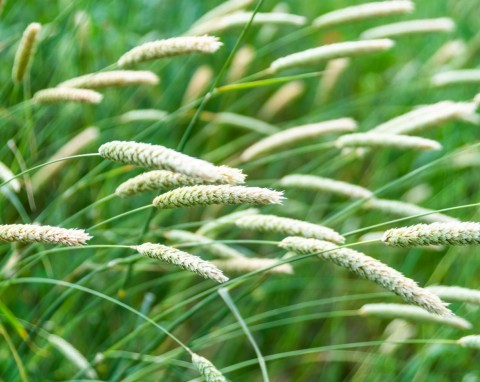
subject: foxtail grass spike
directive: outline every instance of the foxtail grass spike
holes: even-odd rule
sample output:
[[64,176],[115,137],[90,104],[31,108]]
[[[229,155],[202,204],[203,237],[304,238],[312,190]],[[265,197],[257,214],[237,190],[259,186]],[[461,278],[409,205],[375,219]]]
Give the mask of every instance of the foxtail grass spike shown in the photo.
[[205,378],[206,382],[227,382],[227,380],[217,368],[209,361],[205,358],[198,355],[199,354],[192,353],[192,362],[202,376]]
[[452,315],[451,311],[447,308],[445,303],[436,295],[423,288],[419,287],[415,281],[406,277],[401,273],[377,260],[366,255],[348,248],[342,248],[328,242],[315,239],[309,239],[298,237],[286,237],[279,245],[281,248],[301,254],[317,254],[319,258],[329,261],[381,286],[384,288],[393,292],[409,303],[420,307],[432,313],[442,316],[448,316]]
[[172,264],[208,279],[221,283],[228,281],[228,278],[223,275],[222,271],[211,263],[188,253],[174,248],[159,244],[145,243],[142,245],[131,247],[136,250],[141,254],[150,258],[163,261]]
[[134,48],[122,55],[117,62],[118,67],[124,67],[143,62],[153,60],[188,54],[197,53],[211,54],[217,51],[223,45],[217,37],[205,35],[206,36],[188,36],[176,37],[145,43]]
[[249,204],[253,205],[282,204],[283,197],[283,193],[266,188],[224,185],[197,185],[199,186],[184,187],[173,190],[154,198],[153,205],[157,207],[166,209],[170,208],[187,207],[194,206],[221,205]]
[[480,305],[480,290],[475,289],[471,289],[458,286],[433,285],[426,288],[434,293],[442,299],[448,302],[461,302],[475,304]]
[[291,236],[299,236],[307,238],[312,238],[330,241],[335,243],[342,244],[345,242],[345,238],[335,231],[327,227],[300,220],[276,216],[274,215],[249,215],[238,218],[235,222],[238,228],[263,232],[276,232]]
[[275,73],[286,69],[320,64],[329,60],[344,57],[349,57],[385,51],[391,49],[394,45],[394,41],[387,39],[377,39],[377,40],[341,42],[310,49],[292,54],[278,59],[272,62],[270,66],[270,71]]
[[343,135],[337,139],[335,143],[338,148],[353,147],[365,147],[388,148],[393,148],[409,150],[439,150],[442,148],[441,144],[434,140],[413,136],[390,134],[370,132],[368,133],[360,133]]
[[407,217],[419,215],[423,215],[416,218],[422,221],[431,223],[438,222],[448,222],[453,223],[458,221],[457,219],[441,213],[438,213],[433,210],[421,207],[417,205],[401,201],[384,199],[372,198],[364,206],[365,209],[376,211]]
[[[253,14],[252,12],[244,12],[242,11],[233,13],[220,17],[212,19],[207,22],[194,26],[189,32],[189,34],[198,35],[222,32],[232,28],[244,26],[249,23],[252,18]],[[268,25],[291,26],[302,26],[306,24],[306,18],[303,16],[280,12],[263,13],[257,12],[252,21],[252,25]]]
[[241,170],[224,166],[215,166],[207,161],[201,160],[162,146],[128,141],[113,141],[104,144],[98,149],[99,153],[103,158],[147,168],[156,169],[164,169],[190,176],[200,178],[205,181],[217,183],[238,184],[244,183],[245,176]]
[[224,260],[213,260],[212,263],[227,273],[247,273],[274,266],[276,266],[265,271],[265,273],[272,274],[293,274],[293,269],[291,265],[286,263],[284,264],[279,264],[278,260],[273,259],[259,258],[238,257]]
[[69,246],[82,246],[93,237],[81,229],[68,229],[45,225],[17,224],[13,224],[11,225],[0,225],[0,242],[11,242],[34,243],[36,242],[48,244],[59,244]]
[[465,69],[461,70],[457,70],[447,71],[435,74],[431,80],[432,85],[437,86],[443,86],[455,84],[467,84],[469,83],[476,84],[480,83],[480,69]]
[[463,119],[462,118],[475,112],[476,107],[475,103],[446,101],[442,101],[437,103],[420,107],[414,110],[390,120],[375,127],[371,132],[397,134],[407,134],[417,133],[436,126],[440,126],[450,121]]
[[455,316],[446,317],[433,314],[419,307],[407,305],[390,303],[380,303],[376,304],[365,304],[359,311],[360,314],[366,316],[371,316],[388,319],[403,319],[413,322],[417,322],[435,324],[446,325],[460,329],[467,330],[472,328],[472,324],[463,318]]
[[14,82],[19,83],[23,81],[34,56],[36,48],[38,38],[41,28],[41,24],[37,23],[32,23],[27,26],[24,32],[15,56],[12,72],[12,77]]
[[346,118],[339,119],[305,125],[289,128],[258,141],[254,144],[245,150],[241,156],[242,161],[246,162],[252,160],[275,150],[290,146],[303,141],[314,139],[327,134],[334,133],[351,132],[357,128],[357,123],[352,119]]
[[284,187],[291,188],[309,189],[321,192],[326,192],[341,195],[350,198],[368,198],[372,196],[372,192],[362,187],[341,181],[310,175],[291,174],[280,179],[280,185]]
[[210,238],[197,234],[186,231],[180,230],[171,230],[164,233],[164,236],[169,240],[175,243],[189,244],[190,243],[200,244],[199,249],[220,258],[230,259],[235,258],[243,258],[244,255],[235,249],[231,247],[221,243],[217,243]]
[[81,103],[94,104],[98,104],[103,100],[103,95],[95,91],[86,89],[66,88],[51,88],[37,91],[33,97],[33,101],[38,104],[62,103],[66,102]]
[[480,223],[476,222],[463,222],[443,223],[439,222],[430,224],[420,224],[407,227],[397,228],[391,229],[386,231],[383,238],[383,242],[389,246],[406,247],[414,247],[432,245],[463,246],[461,245],[476,245],[480,244]]
[[392,0],[388,1],[381,1],[351,6],[333,11],[320,16],[313,20],[312,26],[316,28],[323,28],[335,26],[341,24],[349,23],[368,19],[391,15],[409,13],[414,10],[414,3],[408,0]]
[[228,227],[235,224],[236,220],[243,216],[258,214],[259,210],[256,208],[250,208],[243,210],[234,212],[230,214],[222,216],[218,218],[208,222],[204,224],[197,230],[197,234],[203,235],[211,237],[215,237],[222,228]]
[[159,78],[155,73],[148,71],[120,70],[115,71],[110,71],[88,74],[70,79],[57,85],[57,87],[78,88],[83,88],[92,89],[108,87],[120,87],[136,85],[155,85],[159,83]]
[[423,19],[406,21],[384,25],[366,30],[361,34],[360,38],[365,39],[370,39],[389,38],[422,33],[443,32],[452,32],[455,28],[455,24],[453,20],[449,18],[438,18],[436,19]]
[[460,346],[467,348],[480,350],[480,335],[471,335],[460,338],[457,342]]
[[206,183],[203,179],[190,176],[165,170],[154,170],[139,175],[130,179],[129,179],[118,186],[115,192],[116,196],[125,197],[136,195],[147,191],[162,190],[168,190],[185,186],[191,186]]

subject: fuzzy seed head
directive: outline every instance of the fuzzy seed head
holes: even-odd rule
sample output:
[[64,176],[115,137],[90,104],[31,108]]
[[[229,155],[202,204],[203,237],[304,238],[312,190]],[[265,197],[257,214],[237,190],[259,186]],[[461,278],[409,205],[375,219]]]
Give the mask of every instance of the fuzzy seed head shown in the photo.
[[227,273],[247,273],[263,269],[269,267],[276,266],[265,271],[265,273],[272,274],[293,274],[293,269],[291,265],[286,263],[284,264],[279,264],[278,260],[272,259],[258,258],[239,257],[223,260],[215,260],[211,262]]
[[162,190],[168,190],[184,186],[191,186],[206,183],[203,179],[194,177],[165,170],[155,170],[141,174],[126,181],[118,186],[115,192],[116,196],[125,197],[136,195],[147,191]]
[[479,105],[480,107],[480,93],[475,96],[473,101],[474,105],[478,107]]
[[480,335],[471,335],[460,338],[457,342],[462,346],[462,347],[474,349],[480,349]]
[[406,21],[384,25],[366,30],[360,36],[361,39],[376,39],[390,37],[395,37],[414,34],[437,32],[452,32],[455,28],[455,24],[453,20],[449,18],[438,18],[436,19],[422,19]]
[[443,300],[450,302],[461,302],[475,304],[480,305],[480,290],[471,289],[458,286],[452,286],[436,285],[427,287],[428,291],[429,290],[438,296]]
[[231,213],[232,214],[225,215],[214,220],[206,223],[199,228],[196,233],[202,235],[211,237],[215,237],[221,229],[229,226],[234,225],[236,220],[241,217],[259,213],[259,210],[255,208],[250,208],[243,210]]
[[480,244],[480,223],[476,222],[460,222],[446,223],[438,222],[430,224],[420,224],[407,227],[397,228],[391,229],[386,231],[383,237],[383,242],[389,246],[406,247],[414,247],[432,245],[451,245],[455,246],[468,245],[476,245]]
[[335,143],[338,148],[353,147],[376,147],[380,148],[384,147],[389,148],[419,150],[439,150],[442,148],[441,144],[436,141],[419,137],[391,134],[370,132],[368,133],[360,133],[344,135],[338,138]]
[[[253,13],[249,12],[240,11],[209,20],[207,22],[194,26],[189,32],[190,34],[199,35],[209,33],[216,33],[237,27],[246,25],[252,19]],[[306,24],[306,18],[302,16],[281,12],[277,12],[263,13],[257,12],[252,21],[252,25],[277,25],[281,26],[285,25],[298,26],[302,26]]]
[[154,109],[139,109],[135,110],[132,110],[123,114],[119,118],[120,123],[126,123],[140,121],[161,121],[165,119],[168,115],[166,111]]
[[270,68],[271,72],[276,72],[291,68],[314,65],[322,63],[329,60],[344,57],[351,57],[366,54],[380,52],[390,49],[394,46],[394,41],[387,39],[377,39],[379,40],[357,41],[352,41],[336,43],[306,50],[301,52],[295,53],[278,59],[271,63]]
[[346,23],[389,15],[409,13],[414,10],[414,4],[408,0],[392,0],[390,1],[384,1],[368,3],[352,6],[330,12],[320,16],[314,20],[313,19],[312,25],[317,28],[323,28]]
[[228,281],[228,278],[223,275],[222,271],[211,263],[189,253],[170,247],[159,244],[145,243],[143,245],[131,247],[136,250],[141,254],[148,257],[166,262],[177,266],[181,268],[197,274],[205,278],[221,283]]
[[9,188],[13,191],[15,192],[19,192],[21,188],[21,185],[19,180],[15,178],[16,179],[13,179],[15,175],[13,173],[3,162],[0,162],[0,178],[2,182],[9,181],[9,183],[5,185],[5,186]]
[[425,289],[418,286],[415,281],[406,277],[401,273],[377,260],[359,252],[346,248],[340,248],[334,244],[320,240],[297,237],[286,237],[279,245],[281,248],[301,254],[317,254],[319,258],[329,261],[356,274],[365,279],[372,281],[386,289],[393,292],[402,298],[407,302],[418,306],[432,313],[442,316],[450,316],[452,313],[446,307],[445,303],[441,301],[439,297]]
[[245,176],[241,170],[224,166],[215,166],[207,161],[201,160],[162,146],[128,141],[113,141],[103,144],[99,149],[99,154],[104,158],[120,162],[153,169],[164,169],[190,176],[199,178],[205,181],[214,183],[240,184],[244,182]]
[[450,121],[460,119],[475,112],[476,106],[474,103],[462,102],[442,101],[437,103],[420,107],[414,110],[390,120],[376,127],[371,131],[384,133],[397,134],[410,134],[419,132],[435,126],[439,126]]
[[217,37],[205,35],[203,36],[188,36],[176,37],[145,43],[132,49],[121,56],[117,63],[119,67],[123,67],[146,61],[194,53],[200,53],[211,54],[217,51],[223,45]]
[[282,204],[283,196],[283,192],[276,191],[266,188],[223,185],[197,185],[199,186],[184,187],[176,189],[156,197],[152,203],[159,208],[173,208],[184,207],[213,205],[217,204],[222,205],[249,204],[255,205],[278,204]]
[[454,327],[460,329],[467,330],[472,328],[472,324],[463,318],[454,316],[440,316],[429,312],[419,307],[400,304],[386,303],[380,303],[376,304],[365,304],[359,311],[360,314],[366,316],[371,316],[388,319],[402,319],[410,321],[444,325]]
[[37,242],[49,244],[59,244],[69,246],[82,246],[93,237],[81,229],[67,229],[45,225],[13,224],[11,225],[0,225],[0,242],[13,242],[32,243]]
[[205,14],[198,20],[195,22],[194,27],[201,24],[208,20],[216,19],[216,18],[224,16],[243,9],[250,5],[255,0],[227,0],[222,3]]
[[362,187],[344,182],[311,175],[292,174],[284,177],[280,180],[280,185],[285,187],[292,188],[309,189],[322,192],[327,192],[344,196],[351,198],[368,198],[372,196],[372,192]]
[[414,204],[393,200],[371,198],[364,206],[364,208],[371,210],[394,214],[395,215],[409,217],[419,215],[425,215],[417,217],[419,220],[427,222],[449,222],[451,223],[458,222],[458,220],[449,216],[439,213],[437,213],[432,210],[421,207]]
[[95,91],[86,89],[66,88],[51,88],[37,91],[33,97],[33,101],[39,104],[59,103],[66,102],[83,103],[94,104],[98,104],[103,100],[103,95]]
[[12,72],[12,77],[14,82],[19,83],[23,81],[35,53],[35,48],[36,50],[38,36],[41,29],[41,24],[37,23],[32,23],[27,26],[24,32],[15,56]]
[[226,378],[222,375],[220,371],[209,361],[205,358],[200,356],[194,353],[192,355],[192,362],[202,376],[205,378],[206,382],[227,382]]
[[277,133],[280,130],[275,126],[258,119],[238,114],[227,112],[221,112],[214,115],[213,121],[218,124],[225,124],[234,126],[248,130],[254,131],[263,135],[268,135]]
[[345,238],[335,231],[327,227],[299,220],[271,215],[250,215],[239,218],[235,223],[239,228],[263,232],[276,232],[291,236],[296,236],[319,239],[341,244],[345,243]]
[[111,71],[88,74],[65,81],[57,85],[57,87],[78,88],[83,88],[92,89],[108,87],[119,87],[137,85],[155,85],[159,83],[159,79],[157,75],[152,72],[148,71],[120,70],[115,71]]
[[317,123],[290,128],[272,135],[257,142],[245,150],[240,158],[245,162],[257,158],[265,154],[286,146],[294,145],[300,142],[311,140],[330,133],[334,133],[349,132],[355,130],[357,126],[356,122],[352,119],[348,118],[342,118],[340,119]]
[[230,259],[235,258],[242,258],[245,256],[235,249],[231,247],[221,243],[217,243],[213,240],[207,237],[197,234],[192,233],[187,231],[179,230],[172,230],[164,233],[164,236],[171,241],[178,243],[182,243],[186,244],[191,243],[206,244],[200,246],[200,249],[206,252],[208,252],[215,256],[222,258]]

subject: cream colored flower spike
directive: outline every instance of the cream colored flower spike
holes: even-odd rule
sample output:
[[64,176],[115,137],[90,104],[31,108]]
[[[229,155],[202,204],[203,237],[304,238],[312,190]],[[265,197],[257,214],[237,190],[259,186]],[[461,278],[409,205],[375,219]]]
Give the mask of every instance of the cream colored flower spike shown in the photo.
[[121,56],[117,62],[119,67],[129,66],[141,62],[187,54],[198,53],[212,54],[218,50],[223,45],[217,37],[205,35],[206,36],[188,36],[176,37],[145,43],[132,49]]
[[22,82],[34,55],[37,42],[38,35],[41,29],[41,24],[37,23],[32,23],[27,26],[24,32],[15,56],[12,72],[12,77],[14,82],[18,83]]
[[335,143],[338,148],[353,147],[366,147],[389,148],[394,148],[406,150],[440,150],[442,147],[439,142],[429,139],[419,137],[403,135],[369,132],[367,133],[360,133],[343,135],[337,139]]
[[182,207],[199,206],[213,205],[217,204],[222,205],[249,204],[255,205],[278,204],[282,204],[283,197],[283,193],[265,188],[240,186],[218,185],[198,185],[200,186],[184,187],[176,189],[156,197],[153,202],[154,206],[165,209]]
[[197,274],[205,278],[221,283],[228,281],[227,277],[223,275],[222,271],[211,263],[189,253],[170,247],[159,244],[146,243],[131,248],[135,249],[142,255],[176,265],[181,268]]
[[280,180],[280,185],[286,187],[292,188],[309,189],[322,192],[325,192],[342,195],[351,198],[368,198],[372,196],[372,192],[362,187],[341,181],[321,177],[312,175],[291,174],[284,177]]
[[419,287],[415,281],[406,277],[401,273],[377,260],[364,254],[348,248],[342,248],[331,243],[319,240],[296,237],[286,237],[279,245],[281,248],[301,254],[317,254],[319,258],[329,261],[344,268],[393,292],[404,299],[407,302],[421,307],[429,312],[442,316],[451,316],[452,312],[447,308],[445,303],[436,295],[426,289]]
[[480,335],[471,335],[460,338],[457,342],[462,346],[462,347],[474,349],[480,349]]
[[402,319],[414,322],[420,322],[434,324],[446,325],[460,329],[467,330],[472,328],[472,324],[466,320],[460,317],[443,317],[427,312],[426,310],[419,307],[400,304],[388,303],[380,303],[376,304],[365,304],[359,311],[360,314],[366,316],[371,316],[389,319]]
[[57,87],[78,88],[89,88],[120,87],[136,85],[155,85],[159,83],[159,78],[155,73],[148,71],[118,70],[116,71],[110,71],[88,74],[70,79],[57,85]]
[[397,228],[391,229],[386,231],[382,239],[384,243],[390,246],[407,247],[412,247],[432,245],[476,245],[480,244],[480,223],[476,222],[463,222],[443,223],[439,222],[430,224],[420,224],[407,227]]
[[245,177],[241,170],[224,166],[216,166],[206,161],[192,157],[160,145],[155,145],[130,141],[114,141],[103,144],[98,150],[99,154],[104,158],[124,163],[155,169],[164,169],[194,177],[197,177],[205,181],[216,183],[239,184],[244,183]]
[[206,382],[227,382],[226,378],[222,375],[220,371],[209,361],[205,358],[198,355],[199,354],[192,353],[192,362],[202,376],[205,378]]
[[60,103],[67,102],[81,103],[98,104],[102,101],[103,95],[95,91],[86,89],[64,88],[50,88],[48,89],[41,90],[35,93],[32,99],[35,103],[40,104]]
[[391,0],[389,1],[384,1],[361,4],[339,9],[325,14],[318,17],[312,22],[312,27],[321,28],[329,27],[340,24],[349,23],[362,20],[397,14],[411,13],[414,9],[414,3],[408,0]]
[[276,232],[292,236],[299,236],[309,238],[313,238],[325,240],[341,244],[345,242],[345,238],[341,235],[332,229],[316,224],[300,220],[276,216],[274,215],[252,215],[241,217],[235,222],[239,228],[263,232]]
[[118,186],[115,192],[116,196],[125,197],[131,196],[148,191],[159,190],[167,190],[185,186],[191,186],[206,183],[204,179],[194,177],[165,170],[156,170],[147,172],[127,180]]
[[32,243],[37,242],[49,244],[59,244],[69,246],[82,246],[93,237],[81,229],[67,229],[45,225],[13,224],[11,225],[0,225],[0,242],[15,242]]
[[275,73],[286,69],[319,64],[329,60],[344,57],[349,57],[385,51],[394,47],[394,41],[387,39],[377,39],[379,40],[357,41],[352,41],[336,43],[306,50],[282,57],[272,62],[270,66],[270,71]]

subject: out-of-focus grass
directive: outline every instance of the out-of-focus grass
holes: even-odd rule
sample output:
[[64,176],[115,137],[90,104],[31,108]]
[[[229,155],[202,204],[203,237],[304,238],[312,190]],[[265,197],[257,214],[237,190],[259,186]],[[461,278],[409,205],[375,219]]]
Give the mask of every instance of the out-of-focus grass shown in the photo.
[[[110,266],[109,261],[135,255],[125,248],[95,248],[55,250],[39,245],[2,245],[0,263],[3,268],[0,299],[5,307],[0,316],[5,334],[0,346],[1,374],[4,381],[20,380],[19,368],[23,367],[29,380],[66,380],[87,378],[85,373],[48,342],[48,332],[60,336],[80,351],[95,369],[99,380],[120,381],[187,380],[196,376],[185,353],[159,331],[120,306],[73,288],[30,282],[8,284],[8,279],[35,278],[66,281],[103,293],[151,317],[220,368],[230,371],[224,374],[233,381],[262,380],[256,361],[237,369],[235,365],[257,357],[237,321],[210,283],[186,272],[134,258],[135,262]],[[218,34],[225,46],[214,56],[192,56],[138,65],[160,75],[161,85],[104,90],[105,100],[98,106],[72,105],[30,106],[29,94],[79,75],[109,68],[126,51],[141,42],[184,34],[198,17],[221,2],[184,0],[146,1],[59,1],[47,3],[19,0],[7,2],[0,23],[1,136],[0,159],[16,173],[23,171],[7,142],[15,142],[28,169],[46,162],[66,142],[91,124],[99,127],[101,137],[84,152],[93,154],[101,142],[112,140],[139,140],[176,148],[193,115],[194,109],[179,113],[184,92],[197,66],[209,64],[217,75],[240,35],[240,28]],[[465,334],[454,329],[420,325],[415,338],[423,341],[403,345],[389,356],[378,351],[387,321],[361,318],[354,311],[368,301],[396,301],[394,296],[312,257],[294,262],[295,274],[287,277],[254,275],[229,291],[267,361],[267,368],[271,381],[344,380],[478,380],[475,352],[435,341],[458,338]],[[392,51],[354,59],[325,103],[317,97],[321,76],[302,79],[306,92],[268,122],[282,128],[339,117],[355,117],[363,131],[415,107],[445,99],[469,100],[480,90],[476,85],[431,88],[428,78],[442,68],[427,64],[434,53],[448,40],[463,39],[469,52],[445,67],[475,68],[480,64],[478,24],[480,4],[477,0],[420,1],[414,14],[367,21],[316,32],[282,26],[266,41],[261,27],[252,26],[241,43],[256,49],[248,76],[266,69],[271,61],[286,54],[332,42],[356,39],[361,31],[383,23],[416,18],[449,16],[458,23],[453,34],[431,34],[400,38]],[[152,193],[127,199],[107,198],[121,182],[142,171],[93,157],[71,159],[43,188],[33,190],[36,210],[30,208],[24,187],[17,200],[26,212],[23,217],[6,197],[0,196],[1,224],[35,221],[47,224],[92,229],[93,245],[131,245],[141,241],[164,242],[162,231],[176,227],[196,228],[203,222],[235,210],[231,206],[157,211],[145,236],[140,234],[150,211],[142,210],[104,224],[99,223],[151,203]],[[424,136],[439,140],[445,149],[437,153],[416,153],[380,150],[361,160],[345,161],[337,150],[315,150],[245,167],[250,184],[277,187],[279,177],[298,171],[344,180],[376,190],[444,156],[455,153],[380,193],[381,198],[402,199],[410,189],[424,183],[431,192],[420,204],[434,210],[478,202],[478,160],[462,167],[454,166],[458,150],[477,143],[478,127],[460,121],[426,132]],[[452,248],[437,252],[420,249],[392,250],[377,244],[360,246],[361,250],[395,267],[423,285],[439,283],[477,288],[478,251],[474,248]],[[283,206],[267,207],[261,210],[316,222],[332,221],[332,228],[344,233],[387,222],[396,217],[353,209],[336,218],[332,218],[352,204],[338,197],[287,189],[288,200]],[[199,158],[213,156],[217,162],[235,160],[247,146],[261,138],[260,134],[199,119],[184,151]],[[256,117],[261,106],[282,84],[272,84],[218,94],[207,103],[205,110],[213,113],[226,111]],[[30,22],[39,22],[44,26],[27,87],[12,85],[11,66],[20,35]],[[352,1],[301,1],[286,1],[291,12],[313,18],[328,11],[352,5]],[[120,123],[119,116],[128,111],[147,108],[165,110],[171,115],[165,122],[142,122]],[[280,235],[247,233],[231,227],[219,237],[223,240],[280,240]],[[270,245],[236,243],[235,247],[253,256],[278,257],[284,253]],[[476,330],[478,309],[454,303],[453,310],[473,322]],[[477,208],[464,208],[450,213],[462,220],[479,220]],[[286,72],[286,76],[324,70],[322,66]],[[36,142],[33,150],[24,134],[31,125]],[[260,11],[270,11],[277,2],[265,0]],[[201,247],[186,249],[208,258]],[[15,359],[8,342],[13,343],[21,363]],[[360,234],[349,236],[349,243],[358,241]],[[16,256],[20,257],[12,269],[8,262]],[[480,155],[478,147],[473,146],[467,152]],[[26,340],[24,330],[33,335]]]

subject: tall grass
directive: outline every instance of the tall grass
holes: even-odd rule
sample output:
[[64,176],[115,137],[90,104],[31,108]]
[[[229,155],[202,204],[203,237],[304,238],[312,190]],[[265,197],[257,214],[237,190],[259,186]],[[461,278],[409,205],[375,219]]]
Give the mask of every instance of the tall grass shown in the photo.
[[[119,69],[115,62],[127,51],[146,42],[189,35],[198,19],[223,2],[186,0],[33,2],[26,0],[8,0],[0,16],[1,94],[0,199],[0,224],[35,224],[84,229],[94,238],[82,247],[63,247],[42,243],[1,243],[0,248],[0,379],[7,381],[99,380],[104,381],[186,381],[217,373],[193,353],[211,362],[229,381],[399,380],[479,380],[475,340],[457,342],[461,337],[478,334],[478,305],[455,300],[448,308],[474,326],[465,330],[436,322],[406,322],[362,314],[362,306],[372,303],[400,303],[397,296],[328,262],[319,261],[317,253],[292,254],[277,246],[291,228],[247,229],[236,223],[247,206],[212,205],[170,209],[153,208],[152,201],[162,193],[149,190],[122,199],[114,193],[120,184],[145,172],[142,168],[107,160],[98,155],[100,145],[114,141],[133,141],[160,145],[215,164],[206,173],[223,165],[244,170],[247,186],[286,192],[283,204],[259,206],[260,213],[312,223],[330,228],[346,238],[345,246],[375,258],[423,285],[449,285],[478,289],[478,247],[434,246],[407,248],[386,247],[380,240],[385,230],[420,223],[422,218],[479,221],[479,115],[472,102],[480,87],[473,79],[437,86],[439,73],[480,68],[480,35],[478,29],[480,2],[473,0],[418,1],[412,13],[389,15],[317,28],[311,22],[322,14],[366,1],[328,0],[242,1],[250,19],[215,30],[223,46],[213,54],[192,54],[139,63],[127,69],[152,71],[161,81],[97,89],[104,97],[99,104],[35,102],[34,94],[77,77]],[[377,144],[371,147],[342,147],[334,142],[349,129],[311,136],[294,142],[276,140],[274,149],[245,160],[244,151],[264,138],[291,128],[344,118],[356,120],[360,134],[418,108],[446,101],[429,114],[415,113],[415,123],[426,117],[428,129],[407,133],[441,143],[441,150],[420,151]],[[410,20],[450,17],[456,24],[456,30],[391,36],[395,44],[389,49],[308,65],[296,66],[274,73],[268,70],[273,61],[294,53],[331,44],[358,40],[363,31],[383,25]],[[221,285],[170,264],[142,256],[133,248],[147,242],[171,246],[222,267],[230,280]],[[294,173],[360,187],[367,193],[361,196],[310,187],[282,186],[281,179]],[[30,23],[41,23],[36,49],[22,73],[22,81],[12,81],[14,61],[24,31]],[[307,18],[307,24],[261,22],[254,14],[284,11]],[[173,230],[189,231],[191,240],[176,239]],[[376,208],[381,202],[398,201],[396,209]],[[461,101],[462,113],[447,109]],[[288,272],[273,272],[283,266]]]

